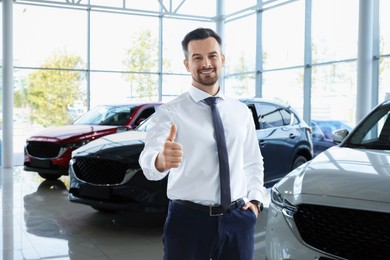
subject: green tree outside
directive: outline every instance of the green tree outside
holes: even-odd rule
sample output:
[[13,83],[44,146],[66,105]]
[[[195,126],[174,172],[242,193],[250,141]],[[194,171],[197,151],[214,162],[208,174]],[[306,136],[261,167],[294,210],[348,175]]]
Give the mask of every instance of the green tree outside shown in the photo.
[[[157,73],[152,73],[158,71],[158,43],[157,39],[153,38],[151,32],[148,30],[142,30],[133,37],[131,47],[127,49],[123,63],[124,66],[129,73],[123,74],[126,81],[129,83],[132,90],[137,98],[151,100],[155,100],[157,96],[157,83],[156,77]],[[147,73],[142,75],[140,72]]]
[[[245,96],[248,92],[250,88],[253,88],[253,85],[250,85],[251,80],[255,79],[255,75],[253,74],[241,74],[236,77],[237,79],[237,85],[233,86],[236,95],[241,96]],[[248,71],[249,71],[249,67],[247,64],[244,53],[241,53],[238,63],[236,67],[236,71],[239,73],[244,73]]]
[[85,95],[80,89],[80,85],[84,75],[82,72],[73,70],[81,66],[83,63],[80,57],[70,55],[66,51],[59,51],[55,53],[45,61],[42,67],[51,69],[41,69],[28,75],[27,87],[15,93],[15,105],[20,106],[27,105],[31,110],[30,119],[32,123],[36,123],[46,127],[68,124],[70,120],[70,116],[68,112],[68,108],[85,99]]

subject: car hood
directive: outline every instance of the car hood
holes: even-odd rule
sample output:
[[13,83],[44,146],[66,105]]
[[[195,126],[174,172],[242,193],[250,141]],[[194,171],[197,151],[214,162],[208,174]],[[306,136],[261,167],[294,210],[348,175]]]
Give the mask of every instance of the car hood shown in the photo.
[[116,132],[118,128],[117,126],[112,126],[90,125],[68,125],[66,126],[50,127],[35,134],[28,138],[29,141],[39,141],[60,142],[69,139],[74,138],[87,137],[98,136],[107,134],[107,132],[112,133]]
[[73,151],[72,156],[80,156],[96,154],[109,153],[115,150],[118,151],[122,151],[131,150],[126,147],[131,146],[143,146],[144,142],[143,141],[146,136],[146,132],[134,130],[135,131],[131,131],[113,134],[107,135],[91,142]]
[[275,186],[292,204],[301,203],[322,203],[319,201],[332,201],[333,204],[338,204],[338,200],[350,200],[352,207],[355,200],[380,203],[390,203],[390,152],[381,150],[373,150],[353,149],[334,146],[319,155],[312,160],[296,169],[290,173]]

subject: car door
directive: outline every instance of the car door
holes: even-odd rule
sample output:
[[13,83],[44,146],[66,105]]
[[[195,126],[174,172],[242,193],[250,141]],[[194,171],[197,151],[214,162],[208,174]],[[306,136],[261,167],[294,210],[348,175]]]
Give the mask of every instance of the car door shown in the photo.
[[259,103],[254,104],[256,109],[257,117],[257,124],[258,129],[256,129],[258,141],[264,160],[265,173],[264,180],[265,183],[281,178],[290,171],[293,163],[295,142],[295,138],[298,134],[295,128],[290,126],[291,118],[293,115],[285,109],[269,103]]

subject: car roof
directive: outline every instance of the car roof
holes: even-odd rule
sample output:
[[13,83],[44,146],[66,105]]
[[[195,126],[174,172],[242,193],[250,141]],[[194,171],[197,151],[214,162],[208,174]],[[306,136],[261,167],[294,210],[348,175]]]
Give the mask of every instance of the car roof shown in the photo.
[[127,103],[123,103],[107,104],[102,104],[95,106],[98,107],[102,106],[111,107],[128,106],[135,106],[152,105],[160,105],[163,103],[161,102],[155,102],[149,101],[147,102],[141,102]]
[[253,103],[259,102],[273,104],[283,107],[288,108],[292,107],[291,106],[287,104],[277,100],[273,100],[264,98],[241,98],[240,101],[246,103],[251,102],[255,102]]

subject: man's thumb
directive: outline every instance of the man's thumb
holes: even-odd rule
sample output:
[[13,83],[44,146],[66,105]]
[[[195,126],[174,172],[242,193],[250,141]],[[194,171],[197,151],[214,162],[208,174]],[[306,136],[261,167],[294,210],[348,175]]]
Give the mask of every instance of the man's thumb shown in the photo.
[[174,124],[172,124],[170,130],[169,136],[168,136],[167,140],[171,142],[174,142],[174,140],[176,136],[177,130],[177,126]]

